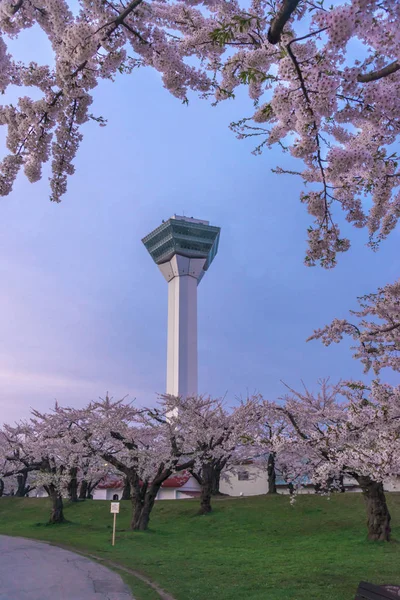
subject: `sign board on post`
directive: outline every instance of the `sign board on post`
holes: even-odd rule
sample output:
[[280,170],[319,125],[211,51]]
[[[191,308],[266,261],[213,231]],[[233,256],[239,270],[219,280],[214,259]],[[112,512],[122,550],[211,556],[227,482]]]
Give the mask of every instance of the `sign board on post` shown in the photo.
[[116,516],[119,512],[119,508],[120,506],[119,502],[111,502],[111,509],[110,511],[112,515],[113,513],[113,526],[112,543],[113,547],[115,545],[115,541],[116,521]]
[[119,512],[119,502],[111,502],[111,514],[118,514]]

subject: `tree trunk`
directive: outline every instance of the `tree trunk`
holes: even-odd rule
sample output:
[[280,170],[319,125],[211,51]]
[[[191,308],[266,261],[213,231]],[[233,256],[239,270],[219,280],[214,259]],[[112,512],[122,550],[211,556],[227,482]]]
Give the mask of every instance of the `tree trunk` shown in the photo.
[[276,480],[275,459],[275,453],[271,452],[268,457],[267,467],[268,483],[268,494],[277,494]]
[[101,478],[97,480],[90,480],[87,484],[87,491],[86,498],[89,499],[93,499],[93,493],[95,489],[96,489],[98,485],[102,480],[104,478]]
[[201,486],[200,507],[199,514],[202,515],[210,513],[212,511],[211,502],[212,491],[213,475],[214,470],[212,465],[203,465],[201,473]]
[[155,499],[157,495],[160,485],[152,486],[146,492],[139,520],[136,528],[141,531],[147,530],[150,518],[150,515],[154,505]]
[[133,511],[133,517],[131,523],[131,529],[134,530],[144,531],[148,529],[151,511],[152,511],[157,494],[162,484],[153,484],[142,493],[134,494],[133,493],[131,498]]
[[289,482],[288,487],[290,496],[291,495],[293,495],[294,491],[294,487],[292,482]]
[[4,489],[4,483],[3,479],[0,478],[0,497],[4,496],[3,495]]
[[125,477],[124,480],[124,487],[121,500],[130,500],[131,498],[131,490],[129,481],[127,477]]
[[16,497],[25,497],[27,488],[26,487],[27,476],[27,472],[23,472],[25,473],[18,474],[17,477],[17,490],[15,494]]
[[77,502],[78,500],[78,488],[77,473],[77,469],[78,468],[74,467],[70,469],[70,479],[68,483],[68,495],[69,499],[73,502]]
[[140,518],[142,510],[143,504],[140,494],[131,494],[132,511],[131,528],[133,530],[137,530],[140,522]]
[[[129,481],[131,493],[132,511],[131,529],[134,530],[144,531],[148,529],[151,512],[154,506],[155,500],[163,482],[172,474],[171,468],[165,468],[162,463],[159,467],[156,477],[150,482],[149,481],[141,482],[135,470],[130,471],[126,470],[124,472]],[[186,465],[181,465],[177,468],[178,472],[182,470],[193,465],[186,463]]]
[[87,498],[88,483],[86,480],[82,480],[80,485],[79,498],[83,500]]
[[366,505],[367,515],[368,539],[378,541],[390,541],[390,536],[391,530],[390,525],[391,517],[387,505],[382,482],[377,482],[368,477],[362,476],[354,476],[362,490]]
[[93,493],[95,489],[101,480],[97,480],[99,481],[89,481],[88,483],[86,499],[93,499]]
[[50,518],[49,523],[53,524],[57,524],[65,522],[65,519],[63,513],[63,500],[61,495],[52,484],[49,487],[49,494],[52,501],[52,505]]
[[[210,469],[209,478],[210,476],[211,494],[212,496],[227,495],[220,492],[220,481],[221,473],[226,463],[226,460],[223,465],[219,464],[212,463],[207,467]],[[201,487],[203,484],[203,469],[197,471],[189,469],[190,474],[194,477]]]
[[211,490],[211,495],[213,496],[217,496],[221,494],[220,489],[220,480],[222,468],[220,465],[216,466],[214,465],[212,469]]

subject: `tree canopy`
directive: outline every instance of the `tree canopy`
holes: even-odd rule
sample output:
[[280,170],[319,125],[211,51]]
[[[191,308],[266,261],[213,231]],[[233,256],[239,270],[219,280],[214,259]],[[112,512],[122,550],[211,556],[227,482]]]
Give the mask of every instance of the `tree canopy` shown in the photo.
[[[0,4],[0,88],[4,93],[12,86],[19,86],[22,91],[17,104],[3,104],[0,110],[0,124],[7,126],[7,154],[1,163],[0,194],[8,195],[21,167],[31,182],[41,179],[43,163],[52,160],[51,199],[58,202],[66,191],[67,177],[74,172],[73,162],[82,138],[81,125],[91,119],[105,123],[102,117],[91,114],[90,109],[95,89],[101,79],[114,79],[118,73],[130,74],[137,66],[150,66],[161,72],[163,86],[185,103],[191,90],[217,102],[234,97],[235,88],[245,86],[254,104],[253,114],[231,125],[240,137],[255,136],[258,141],[257,151],[276,144],[303,162],[303,168],[296,172],[285,169],[285,160],[274,170],[278,173],[292,173],[301,177],[305,185],[301,198],[314,220],[308,230],[309,246],[305,262],[310,265],[319,263],[328,268],[335,265],[337,252],[348,250],[351,241],[341,235],[337,222],[337,209],[342,208],[347,220],[358,228],[367,227],[373,249],[394,229],[400,213],[399,172],[394,144],[399,134],[399,40],[397,23],[400,16],[400,3],[396,0],[352,0],[327,4],[322,0],[253,0],[249,3],[223,0],[134,1],[127,3],[104,0],[80,0],[74,3],[63,0],[2,0]],[[47,65],[17,62],[8,51],[7,40],[36,25],[51,43],[54,59]]]

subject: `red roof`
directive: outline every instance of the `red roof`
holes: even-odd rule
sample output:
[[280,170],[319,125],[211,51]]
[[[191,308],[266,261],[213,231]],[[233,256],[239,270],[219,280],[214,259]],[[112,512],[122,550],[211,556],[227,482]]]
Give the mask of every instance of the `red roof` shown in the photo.
[[[161,487],[166,488],[179,488],[188,482],[191,476],[187,471],[183,471],[182,473],[176,474],[170,477],[162,483]],[[119,489],[124,487],[124,483],[122,479],[116,479],[106,478],[97,485],[98,489]]]
[[99,489],[116,489],[123,488],[124,484],[122,479],[120,480],[105,478],[97,485],[98,490]]
[[161,487],[166,488],[179,488],[186,484],[190,478],[191,474],[184,470],[181,474],[173,475],[163,482]]

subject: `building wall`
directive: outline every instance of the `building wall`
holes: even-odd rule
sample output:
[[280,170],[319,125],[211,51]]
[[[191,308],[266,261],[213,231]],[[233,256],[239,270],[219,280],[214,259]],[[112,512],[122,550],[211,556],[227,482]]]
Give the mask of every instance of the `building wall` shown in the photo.
[[107,500],[112,501],[114,495],[118,495],[118,500],[121,500],[123,491],[123,488],[116,488],[102,489],[96,488],[94,491],[93,495],[93,499],[96,500]]
[[201,491],[201,487],[200,485],[192,475],[187,482],[179,488],[179,491],[184,492],[199,492]]
[[161,488],[158,493],[156,499],[159,500],[185,499],[192,498],[188,492],[201,492],[201,487],[192,475],[185,484],[178,488]]
[[[178,499],[188,498],[192,497],[184,492],[198,492],[201,488],[197,481],[191,476],[187,482],[179,488],[161,488],[158,493],[156,499],[159,500],[171,500]],[[118,500],[122,499],[123,488],[114,488],[102,489],[96,488],[92,497],[96,500],[103,500],[112,501],[115,494],[118,494]]]
[[[231,496],[249,496],[265,494],[268,492],[268,481],[266,469],[258,465],[244,465],[237,468],[236,473],[230,473],[221,478],[220,491]],[[344,481],[346,493],[361,492],[361,490],[354,479],[350,477],[345,477]],[[400,477],[394,477],[384,483],[384,487],[385,491],[400,491]],[[312,494],[316,492],[312,486],[308,486],[299,490],[299,493],[306,494]],[[278,493],[283,494],[289,494],[289,490],[287,486],[278,486]],[[239,472],[248,472],[248,480],[239,480]]]
[[[249,496],[266,494],[268,490],[267,474],[265,469],[255,465],[243,465],[242,467],[238,467],[236,472],[228,473],[221,477],[220,488],[221,493],[230,495],[231,496]],[[249,479],[245,480],[241,479],[246,472]]]
[[156,499],[159,500],[175,500],[176,498],[176,488],[161,488],[158,493]]
[[385,491],[394,492],[399,492],[400,490],[400,477],[392,477],[387,479],[384,483],[384,489]]
[[28,494],[29,497],[33,497],[40,498],[47,497],[48,495],[44,488],[36,488],[38,489],[31,490]]
[[107,492],[107,491],[108,490],[104,489],[95,488],[93,492],[93,499],[96,500],[106,500]]
[[193,499],[194,496],[191,495],[180,490],[177,490],[176,493],[176,498],[177,500],[182,499]]
[[115,498],[115,501],[120,500],[121,500],[123,492],[123,488],[121,487],[122,488],[117,488],[107,489],[106,492],[106,500],[112,501],[113,500],[114,500],[114,495],[118,496],[118,498]]

